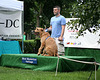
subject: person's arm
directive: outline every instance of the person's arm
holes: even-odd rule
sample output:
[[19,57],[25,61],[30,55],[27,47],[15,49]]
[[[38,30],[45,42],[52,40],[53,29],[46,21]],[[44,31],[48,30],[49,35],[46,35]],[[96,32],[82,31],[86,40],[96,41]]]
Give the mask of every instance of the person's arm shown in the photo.
[[51,31],[52,30],[52,26],[51,26],[44,31],[48,32],[46,31]]
[[63,37],[65,29],[65,25],[62,25],[62,29],[60,37],[59,36],[58,40],[63,41]]

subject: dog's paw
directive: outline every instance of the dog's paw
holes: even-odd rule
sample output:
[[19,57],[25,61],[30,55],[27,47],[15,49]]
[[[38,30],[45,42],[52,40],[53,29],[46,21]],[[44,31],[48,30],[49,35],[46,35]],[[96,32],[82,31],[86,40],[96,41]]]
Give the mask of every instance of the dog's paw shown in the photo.
[[44,54],[40,54],[43,56],[44,56]]
[[39,56],[41,54],[38,53],[37,55]]

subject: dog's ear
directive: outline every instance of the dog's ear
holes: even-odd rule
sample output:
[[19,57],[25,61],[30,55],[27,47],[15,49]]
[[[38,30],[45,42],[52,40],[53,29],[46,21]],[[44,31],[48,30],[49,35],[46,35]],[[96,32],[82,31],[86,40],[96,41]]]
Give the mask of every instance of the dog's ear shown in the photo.
[[43,28],[40,30],[43,31]]

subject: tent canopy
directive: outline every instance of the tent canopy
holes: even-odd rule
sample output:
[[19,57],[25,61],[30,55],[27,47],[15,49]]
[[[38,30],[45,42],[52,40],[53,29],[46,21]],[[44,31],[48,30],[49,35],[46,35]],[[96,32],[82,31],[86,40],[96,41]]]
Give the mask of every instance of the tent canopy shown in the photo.
[[22,1],[10,0],[0,0],[0,10],[9,10],[14,11],[18,10],[23,11],[23,2]]
[[3,37],[5,39],[22,39],[22,27],[23,29],[22,25],[23,21],[22,23],[23,19],[22,21],[23,17],[22,19],[23,15],[22,17],[23,13],[23,2],[15,0],[0,0],[0,37]]

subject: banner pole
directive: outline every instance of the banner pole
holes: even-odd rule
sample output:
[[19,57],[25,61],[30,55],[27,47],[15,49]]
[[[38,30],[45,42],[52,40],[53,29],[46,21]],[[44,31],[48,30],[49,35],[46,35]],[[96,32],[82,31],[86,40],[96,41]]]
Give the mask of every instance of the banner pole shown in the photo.
[[96,80],[96,63],[95,65],[95,80]]
[[22,13],[22,53],[24,53],[24,39],[23,41],[24,35],[24,10]]
[[22,35],[22,53],[24,53],[24,45],[23,34]]

